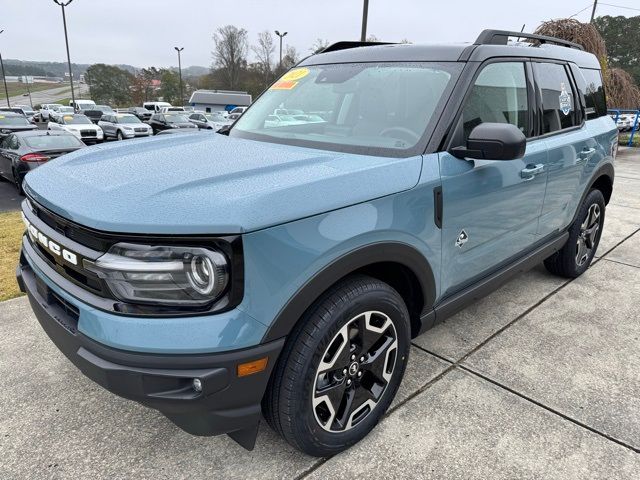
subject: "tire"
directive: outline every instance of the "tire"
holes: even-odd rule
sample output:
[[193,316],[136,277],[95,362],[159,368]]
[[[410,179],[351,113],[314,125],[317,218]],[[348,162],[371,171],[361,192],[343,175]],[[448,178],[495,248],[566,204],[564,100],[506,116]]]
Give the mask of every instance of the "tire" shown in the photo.
[[19,195],[24,196],[24,191],[22,187],[22,182],[23,180],[16,171],[17,170],[13,169],[13,173],[14,185]]
[[581,205],[576,219],[569,229],[569,237],[563,248],[543,262],[548,271],[556,275],[568,278],[576,278],[584,273],[591,264],[600,240],[605,220],[605,201],[602,192],[594,189],[590,191]]
[[116,139],[119,141],[125,140],[124,139],[124,138],[121,131],[119,130],[118,130],[116,135]]
[[402,379],[408,359],[410,343],[410,321],[408,311],[400,295],[386,283],[363,275],[354,275],[338,283],[318,299],[306,313],[292,332],[276,365],[263,400],[264,415],[271,427],[293,446],[311,456],[331,456],[349,448],[367,435],[383,416],[394,397]]

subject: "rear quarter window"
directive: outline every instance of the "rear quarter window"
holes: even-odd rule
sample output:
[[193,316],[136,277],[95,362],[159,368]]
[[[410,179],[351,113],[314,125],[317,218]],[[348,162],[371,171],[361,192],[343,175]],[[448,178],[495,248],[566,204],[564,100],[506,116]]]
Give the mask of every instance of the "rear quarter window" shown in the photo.
[[587,120],[596,118],[607,115],[607,109],[605,93],[601,74],[600,70],[592,69],[580,69],[584,80],[584,85],[581,78],[577,77],[578,88],[583,92],[585,99]]

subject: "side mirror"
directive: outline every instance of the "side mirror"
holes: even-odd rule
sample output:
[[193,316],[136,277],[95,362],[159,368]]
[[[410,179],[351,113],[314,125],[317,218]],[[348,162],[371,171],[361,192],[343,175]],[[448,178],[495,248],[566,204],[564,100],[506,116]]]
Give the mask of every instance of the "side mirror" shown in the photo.
[[467,158],[474,159],[501,160],[515,160],[523,157],[526,149],[526,137],[517,127],[511,124],[501,123],[483,123],[476,126],[469,135],[466,147],[453,147],[450,152],[453,156],[463,159]]

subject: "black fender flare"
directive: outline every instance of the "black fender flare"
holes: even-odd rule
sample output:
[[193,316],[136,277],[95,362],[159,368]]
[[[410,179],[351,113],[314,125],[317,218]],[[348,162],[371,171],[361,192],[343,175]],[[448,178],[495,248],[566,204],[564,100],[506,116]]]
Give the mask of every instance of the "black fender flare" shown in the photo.
[[596,170],[591,176],[587,183],[587,187],[582,194],[571,222],[569,225],[572,225],[575,221],[580,210],[580,207],[584,201],[589,192],[599,177],[606,176],[610,178],[612,185],[614,184],[615,173],[613,165],[610,163],[605,163]]
[[391,262],[401,264],[410,270],[417,278],[422,290],[424,302],[423,311],[431,310],[435,300],[435,278],[431,267],[424,255],[411,245],[400,242],[378,242],[357,248],[335,259],[312,277],[294,294],[279,312],[265,334],[261,343],[266,343],[287,336],[305,312],[320,295],[341,279],[357,270],[370,265],[383,262]]

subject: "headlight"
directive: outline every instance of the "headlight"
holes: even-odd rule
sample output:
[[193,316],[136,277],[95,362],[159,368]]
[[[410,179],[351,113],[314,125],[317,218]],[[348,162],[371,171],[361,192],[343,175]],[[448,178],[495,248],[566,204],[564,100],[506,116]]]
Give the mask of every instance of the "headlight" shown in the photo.
[[227,259],[223,253],[208,248],[196,247],[143,245],[124,243],[118,243],[110,248],[108,252],[93,262],[85,260],[85,268],[95,273],[106,282],[116,298],[127,302],[181,306],[203,306],[219,298],[225,291],[229,282],[229,268]]
[[133,130],[133,128],[129,126],[124,126],[122,127],[126,130]]

